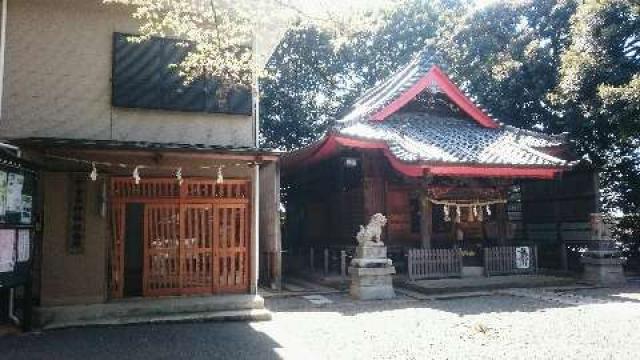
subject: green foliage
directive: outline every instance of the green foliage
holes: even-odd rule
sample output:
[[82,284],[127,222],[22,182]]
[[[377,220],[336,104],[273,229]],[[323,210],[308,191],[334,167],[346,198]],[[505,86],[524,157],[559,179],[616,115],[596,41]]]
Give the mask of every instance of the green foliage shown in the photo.
[[374,32],[363,32],[350,39],[348,43],[338,48],[330,46],[332,38],[314,27],[288,32],[268,63],[266,71],[274,75],[261,83],[261,144],[267,147],[290,150],[302,147],[319,138],[341,110],[363,91],[390,74],[424,47],[425,42],[435,37],[443,22],[443,15],[464,9],[457,1],[434,1],[419,0],[408,2],[387,16],[381,29]]
[[325,131],[331,117],[335,112],[337,101],[335,94],[327,90],[336,88],[335,80],[340,71],[340,62],[330,42],[330,38],[312,27],[303,31],[289,32],[274,53],[266,69],[274,75],[262,82],[261,89],[261,144],[266,147],[287,150],[299,148],[309,144]]
[[338,50],[325,50],[330,38],[316,31],[291,33],[277,51],[270,64],[279,74],[265,86],[262,107],[265,145],[291,149],[307,144],[320,136],[340,110],[364,90],[385,77],[425,47],[438,56],[456,82],[502,121],[517,126],[555,133],[567,132],[577,155],[590,160],[601,170],[604,205],[608,210],[620,210],[629,216],[620,223],[631,226],[619,231],[632,237],[640,213],[640,36],[640,4],[634,0],[533,0],[516,2],[504,1],[478,9],[457,1],[428,1],[414,0],[408,2],[389,15],[385,26],[373,33],[362,33]]
[[634,0],[585,1],[578,8],[571,20],[571,41],[561,58],[560,81],[556,89],[549,97],[554,102],[575,142],[579,153],[583,154],[602,170],[602,187],[605,207],[612,210],[621,210],[624,215],[619,224],[617,232],[623,239],[640,238],[640,228],[637,220],[640,213],[640,154],[637,149],[640,144],[640,4]]

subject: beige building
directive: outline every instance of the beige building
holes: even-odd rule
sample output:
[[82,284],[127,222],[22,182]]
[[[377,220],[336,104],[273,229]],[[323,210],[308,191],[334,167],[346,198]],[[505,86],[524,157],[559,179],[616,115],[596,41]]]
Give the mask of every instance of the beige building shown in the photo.
[[[168,39],[154,39],[150,45],[122,41],[129,34],[135,34],[137,26],[124,6],[102,4],[101,0],[3,0],[2,83],[0,137],[22,148],[23,156],[41,166],[38,217],[41,227],[37,239],[34,293],[42,314],[53,308],[78,304],[110,304],[113,299],[198,294],[203,295],[256,294],[260,272],[266,284],[277,287],[279,276],[280,233],[279,228],[279,170],[277,153],[256,149],[255,101],[249,92],[234,91],[221,96],[216,83],[209,80],[186,89],[164,65],[180,53]],[[97,178],[90,176],[95,166]]]

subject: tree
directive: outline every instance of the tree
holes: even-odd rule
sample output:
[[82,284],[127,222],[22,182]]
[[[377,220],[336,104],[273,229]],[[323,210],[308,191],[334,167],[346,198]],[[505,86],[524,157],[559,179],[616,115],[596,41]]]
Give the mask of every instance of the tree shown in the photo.
[[554,92],[550,95],[580,152],[602,169],[602,186],[606,209],[620,211],[626,216],[620,221],[619,234],[637,238],[640,234],[640,155],[638,149],[640,145],[640,3],[633,0],[584,1],[578,8],[571,20],[571,41],[561,60],[560,81]]
[[572,0],[538,0],[518,2],[501,2],[473,11],[449,22],[431,46],[442,58],[443,63],[448,66],[448,72],[460,86],[476,97],[478,102],[491,110],[498,119],[515,126],[553,132],[565,131],[558,124],[558,114],[546,96],[558,84],[558,70],[561,53],[568,43],[571,16],[575,10],[576,2]]
[[288,32],[274,53],[266,68],[273,75],[261,83],[261,89],[264,94],[261,99],[261,144],[266,147],[287,150],[293,150],[309,144],[324,132],[339,103],[339,96],[335,90],[335,80],[341,71],[337,54],[331,45],[329,36],[315,28]]
[[443,24],[446,16],[455,12],[461,13],[465,11],[461,2],[451,0],[441,1],[414,0],[405,2],[394,11],[386,13],[381,20],[382,26],[373,30],[359,32],[339,47],[331,46],[332,34],[317,28],[308,28],[290,31],[276,50],[266,69],[274,75],[262,84],[263,95],[261,100],[262,142],[264,146],[290,150],[302,147],[319,138],[330,125],[344,107],[349,105],[359,94],[394,71],[424,47],[426,42],[434,38]]

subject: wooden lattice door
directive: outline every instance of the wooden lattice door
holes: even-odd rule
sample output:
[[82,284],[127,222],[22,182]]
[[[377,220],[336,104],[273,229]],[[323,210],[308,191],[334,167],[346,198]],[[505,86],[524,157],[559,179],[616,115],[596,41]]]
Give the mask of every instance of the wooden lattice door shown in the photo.
[[144,296],[178,295],[182,287],[180,243],[181,236],[180,219],[180,208],[178,204],[146,204],[144,214],[144,249],[143,292]]
[[145,296],[159,296],[204,293],[229,293],[247,291],[249,284],[249,271],[247,221],[247,206],[243,204],[217,205],[203,204],[190,204],[180,206],[176,204],[148,204],[145,208],[145,251],[144,282],[143,287]]
[[226,180],[223,184],[207,179],[188,179],[181,185],[170,179],[143,179],[140,184],[134,184],[130,179],[115,178],[112,183],[113,214],[112,293],[114,297],[122,297],[124,246],[125,211],[127,203],[138,203],[144,205],[143,234],[143,296],[161,296],[206,293],[235,293],[248,291],[250,286],[250,253],[249,180]]
[[248,244],[249,238],[248,234],[247,217],[248,208],[246,204],[227,204],[215,206],[214,236],[216,265],[214,267],[214,288],[216,292],[243,292],[248,290],[249,286],[249,261]]
[[211,293],[213,290],[213,226],[214,218],[212,205],[206,204],[190,204],[183,206],[183,221],[184,234],[183,238],[181,275],[182,279],[182,293]]

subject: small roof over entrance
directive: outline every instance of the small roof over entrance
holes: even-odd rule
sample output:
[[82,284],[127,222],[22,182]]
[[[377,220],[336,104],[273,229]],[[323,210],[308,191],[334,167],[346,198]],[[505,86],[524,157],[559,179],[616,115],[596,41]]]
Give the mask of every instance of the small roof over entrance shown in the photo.
[[535,178],[552,178],[572,164],[560,155],[566,151],[566,141],[563,136],[552,135],[526,130],[503,124],[478,105],[458,87],[451,80],[426,54],[420,53],[408,64],[387,79],[367,91],[337,119],[335,126],[318,142],[284,157],[283,166],[286,171],[330,157],[345,149],[381,150],[395,170],[407,176],[418,177],[426,174],[448,176]]

